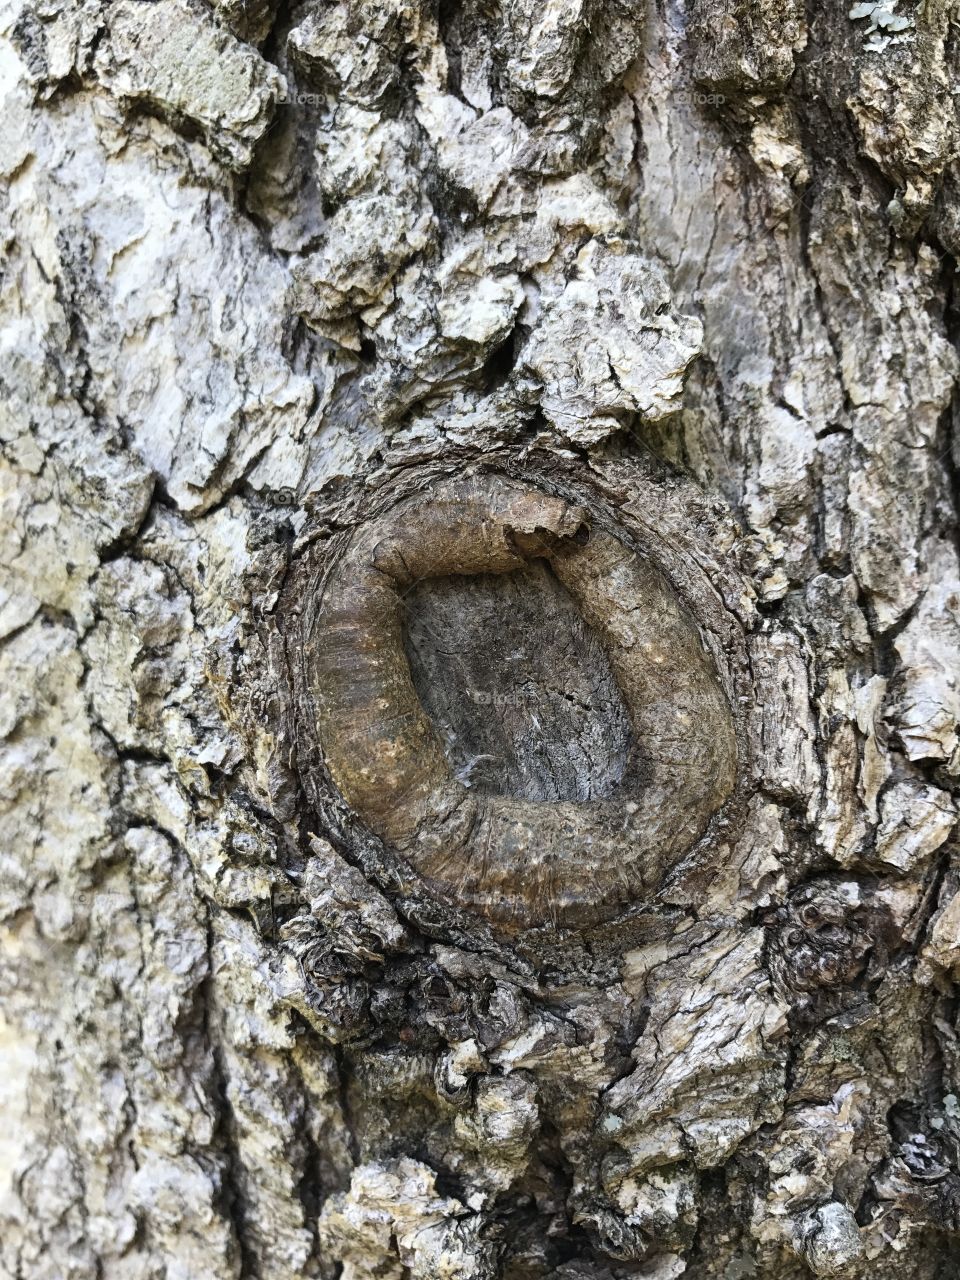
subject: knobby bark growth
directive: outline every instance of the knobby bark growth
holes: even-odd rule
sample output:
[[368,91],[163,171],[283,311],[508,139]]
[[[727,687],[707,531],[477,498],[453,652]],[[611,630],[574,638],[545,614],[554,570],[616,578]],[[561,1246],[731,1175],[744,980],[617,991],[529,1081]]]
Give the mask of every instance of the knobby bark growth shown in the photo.
[[591,1280],[834,1276],[946,1280],[960,1251],[960,864],[955,835],[960,749],[960,573],[952,427],[958,369],[953,274],[960,233],[957,17],[942,0],[808,6],[764,0],[498,0],[256,0],[13,0],[0,25],[2,579],[0,583],[1,1271],[18,1280]]

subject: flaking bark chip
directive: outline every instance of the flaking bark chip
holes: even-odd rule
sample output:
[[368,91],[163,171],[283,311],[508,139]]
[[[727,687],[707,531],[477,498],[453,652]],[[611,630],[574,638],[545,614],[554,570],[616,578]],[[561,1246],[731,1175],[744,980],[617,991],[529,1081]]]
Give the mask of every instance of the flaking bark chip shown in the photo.
[[[572,471],[553,461],[542,467],[504,458],[502,468],[408,471],[358,500],[344,527],[325,540],[308,538],[281,607],[295,682],[295,735],[303,784],[336,833],[373,837],[394,865],[415,877],[426,897],[485,921],[499,933],[592,928],[654,901],[696,846],[708,841],[746,774],[747,742],[741,727],[742,635],[711,577],[716,554],[696,524],[703,519],[691,488],[642,468]],[[590,662],[608,667],[626,712],[629,730],[623,765],[608,792],[591,798],[538,799],[474,786],[454,767],[448,735],[427,712],[413,675],[405,641],[410,604],[424,584],[521,575],[538,565],[569,598],[576,628],[591,637]],[[525,710],[535,726],[541,720],[534,691]]]

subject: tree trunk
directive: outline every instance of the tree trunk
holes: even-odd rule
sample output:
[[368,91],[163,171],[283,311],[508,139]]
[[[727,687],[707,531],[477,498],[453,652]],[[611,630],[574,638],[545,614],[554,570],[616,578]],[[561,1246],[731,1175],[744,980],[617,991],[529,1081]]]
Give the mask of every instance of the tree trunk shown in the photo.
[[952,259],[960,242],[956,15],[940,0],[809,6],[763,0],[464,2],[164,0],[28,0],[3,21],[2,201],[2,736],[0,1271],[19,1280],[493,1280],[850,1276],[947,1280],[960,1253],[960,863],[954,831],[960,756],[960,573],[950,414],[957,374]]

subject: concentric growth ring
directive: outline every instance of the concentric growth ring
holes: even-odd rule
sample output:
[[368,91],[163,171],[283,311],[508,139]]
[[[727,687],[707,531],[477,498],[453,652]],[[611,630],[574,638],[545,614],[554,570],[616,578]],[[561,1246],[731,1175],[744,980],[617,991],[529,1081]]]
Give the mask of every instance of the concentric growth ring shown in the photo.
[[[506,931],[550,925],[581,927],[609,919],[654,886],[704,832],[708,821],[735,787],[737,741],[731,709],[696,624],[667,578],[648,557],[606,532],[591,527],[587,510],[521,482],[488,474],[441,480],[358,530],[324,586],[304,657],[323,758],[334,784],[365,826],[407,861],[435,896],[478,913]],[[435,576],[509,573],[535,557],[546,560],[604,646],[631,719],[633,744],[630,763],[615,795],[589,803],[542,803],[473,792],[453,775],[438,734],[415,692],[402,640],[403,595],[415,581]]]

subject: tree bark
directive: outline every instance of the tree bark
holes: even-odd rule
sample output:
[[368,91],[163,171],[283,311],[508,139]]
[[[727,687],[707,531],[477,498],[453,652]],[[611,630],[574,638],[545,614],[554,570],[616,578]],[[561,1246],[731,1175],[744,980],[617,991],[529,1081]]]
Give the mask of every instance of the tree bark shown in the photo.
[[960,1253],[960,858],[956,838],[960,737],[960,575],[953,419],[957,373],[954,259],[960,241],[957,15],[941,0],[804,6],[756,0],[502,2],[29,0],[3,12],[2,121],[0,732],[2,736],[0,1272],[18,1280],[579,1280],[836,1276],[947,1280]]

